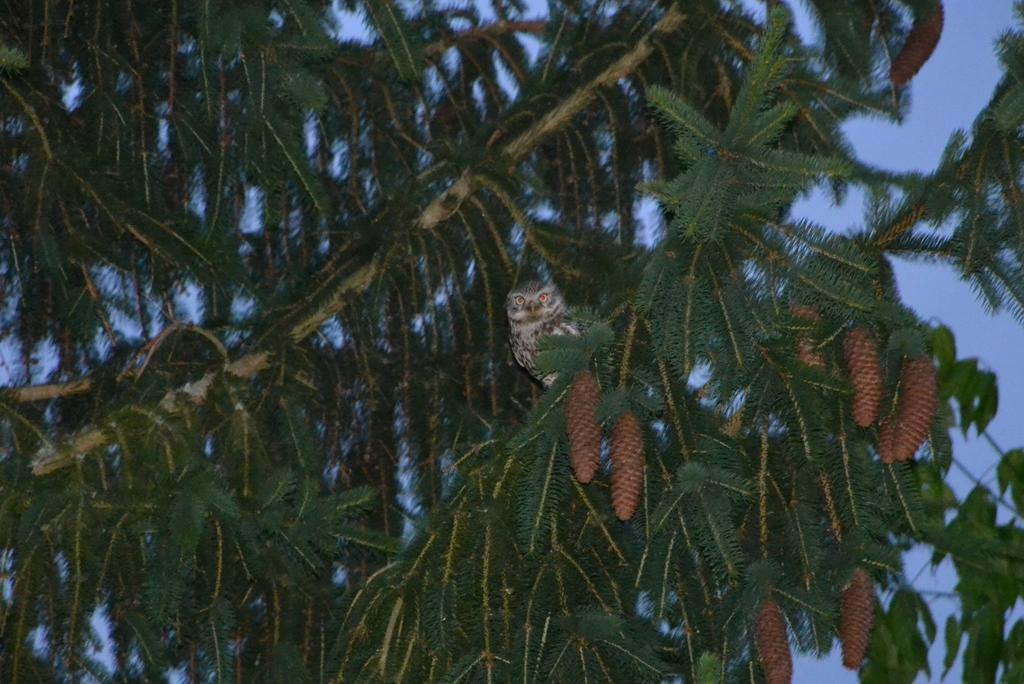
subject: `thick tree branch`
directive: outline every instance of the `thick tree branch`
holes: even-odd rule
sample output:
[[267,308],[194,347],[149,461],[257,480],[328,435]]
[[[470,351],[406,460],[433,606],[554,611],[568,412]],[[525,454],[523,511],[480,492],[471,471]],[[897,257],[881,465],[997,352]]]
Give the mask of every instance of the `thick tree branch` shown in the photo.
[[562,128],[577,114],[596,99],[600,88],[609,86],[633,72],[650,56],[654,49],[653,35],[671,32],[679,28],[685,18],[673,4],[647,35],[642,38],[633,49],[626,53],[583,87],[572,93],[538,122],[506,146],[504,152],[513,163],[520,161],[545,138],[554,132]]
[[[685,19],[674,4],[653,28],[629,50],[597,76],[566,97],[562,102],[533,125],[495,153],[510,169],[520,162],[547,137],[566,126],[569,121],[597,98],[599,89],[613,84],[636,70],[654,51],[653,39],[655,35],[675,31]],[[362,292],[380,273],[386,260],[380,255],[344,278],[326,298],[291,327],[289,337],[297,343],[314,332],[326,321],[339,312],[354,293]],[[65,467],[88,452],[109,444],[114,437],[100,427],[93,426],[82,430],[58,447],[50,445],[38,450],[32,457],[33,474],[45,475]],[[455,213],[463,202],[473,194],[481,185],[473,171],[467,170],[449,187],[424,208],[415,222],[421,229],[432,230]],[[159,403],[159,409],[169,413],[176,413],[180,402],[184,397],[199,405],[205,400],[207,389],[219,371],[211,371],[197,381],[168,392]],[[268,351],[255,351],[226,366],[226,370],[239,378],[251,378],[269,365],[270,355]],[[26,387],[15,391],[28,398],[36,388]],[[40,399],[47,397],[39,387]],[[79,381],[88,385],[88,379]]]
[[[32,458],[33,475],[45,475],[70,465],[75,459],[79,459],[92,450],[107,446],[115,437],[102,427],[93,426],[81,430],[59,447],[48,445],[38,450]],[[202,404],[213,381],[221,371],[210,371],[194,382],[189,382],[174,390],[168,391],[158,403],[158,410],[171,414],[179,412],[179,402],[188,401],[194,404]],[[253,377],[269,365],[270,354],[266,351],[250,353],[227,365],[223,371],[242,379]]]
[[385,260],[379,257],[373,259],[367,264],[359,268],[355,272],[344,278],[327,299],[325,304],[310,312],[290,328],[289,335],[294,342],[299,342],[319,328],[322,324],[341,310],[349,294],[353,292],[362,292],[380,272],[381,262]]
[[34,385],[5,390],[1,396],[13,402],[20,403],[49,400],[62,397],[85,393],[92,389],[92,380],[88,378],[83,378],[66,383],[57,383]]
[[[596,77],[568,96],[555,108],[543,116],[540,120],[501,149],[499,154],[508,160],[510,166],[519,162],[544,139],[564,127],[576,115],[596,99],[600,88],[610,85],[634,71],[654,50],[652,38],[656,34],[670,32],[678,28],[685,18],[673,4],[668,11],[644,38]],[[432,229],[457,211],[462,202],[480,186],[471,172],[465,171],[456,182],[426,207],[421,214],[418,223],[424,229]]]

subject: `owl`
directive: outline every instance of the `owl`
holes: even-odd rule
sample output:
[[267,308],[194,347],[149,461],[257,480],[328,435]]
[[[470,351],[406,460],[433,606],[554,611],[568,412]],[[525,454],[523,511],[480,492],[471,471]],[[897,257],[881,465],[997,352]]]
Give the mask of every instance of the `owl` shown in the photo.
[[512,289],[506,300],[506,311],[510,327],[510,346],[516,361],[536,379],[548,387],[555,381],[557,373],[541,374],[535,366],[539,340],[546,335],[580,335],[580,329],[566,318],[566,303],[561,293],[555,284],[536,281],[528,281]]

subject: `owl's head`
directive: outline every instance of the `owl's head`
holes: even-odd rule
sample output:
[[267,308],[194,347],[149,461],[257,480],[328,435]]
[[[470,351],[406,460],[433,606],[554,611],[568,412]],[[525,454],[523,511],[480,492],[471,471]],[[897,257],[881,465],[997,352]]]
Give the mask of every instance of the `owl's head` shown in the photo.
[[565,301],[560,291],[553,283],[531,280],[518,285],[510,291],[506,301],[506,311],[509,320],[514,323],[528,323],[546,319],[564,314],[565,308]]

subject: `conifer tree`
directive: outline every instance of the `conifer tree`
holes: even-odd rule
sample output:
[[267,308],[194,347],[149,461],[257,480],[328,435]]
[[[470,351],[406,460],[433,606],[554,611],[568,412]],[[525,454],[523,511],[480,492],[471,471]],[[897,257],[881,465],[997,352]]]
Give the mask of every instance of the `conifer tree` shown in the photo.
[[[897,637],[866,642],[865,680],[900,681],[926,667],[919,652],[928,607],[905,581],[900,554],[914,541],[954,558],[962,579],[962,618],[947,626],[947,640],[976,672],[1024,672],[1024,623],[1016,623],[1003,650],[1004,618],[1024,589],[1007,564],[1020,560],[1020,517],[996,527],[995,506],[1024,503],[1024,451],[1004,455],[997,493],[980,486],[962,503],[947,491],[952,420],[983,430],[994,411],[995,383],[899,301],[889,259],[898,256],[952,264],[991,308],[1006,308],[1024,324],[1024,145],[1024,32],[1008,31],[999,45],[1006,75],[970,133],[958,134],[932,174],[903,176],[859,162],[839,126],[865,112],[898,119],[910,106],[906,89],[941,35],[943,11],[937,0],[812,0],[821,39],[809,44],[794,31],[788,1],[758,15],[733,0],[556,2],[538,16],[517,0],[494,0],[487,15],[475,4],[378,0],[124,3],[11,0],[0,19],[0,681],[156,681],[175,669],[189,681],[656,681],[787,680],[795,653],[827,654],[839,639],[851,576],[860,595],[900,587],[880,608],[872,629]],[[515,282],[537,275],[558,281],[584,334],[544,340],[538,367],[559,377],[546,392],[513,364],[505,342],[504,295]],[[860,231],[846,235],[788,216],[793,201],[816,184],[866,190],[872,203]],[[663,232],[651,239],[643,207],[653,200]]]

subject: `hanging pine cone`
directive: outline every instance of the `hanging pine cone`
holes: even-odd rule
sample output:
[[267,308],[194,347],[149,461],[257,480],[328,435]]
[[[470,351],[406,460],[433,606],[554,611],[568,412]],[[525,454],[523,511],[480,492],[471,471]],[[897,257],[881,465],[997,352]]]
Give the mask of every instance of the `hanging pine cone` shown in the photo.
[[601,443],[601,429],[595,418],[595,413],[600,397],[600,387],[591,373],[585,371],[578,374],[573,381],[564,405],[564,414],[566,429],[570,447],[570,460],[576,479],[582,483],[587,483],[591,481],[599,468]]
[[616,515],[622,521],[630,519],[633,515],[639,502],[643,485],[645,462],[643,448],[643,437],[640,423],[631,411],[627,411],[616,422],[613,428],[611,438],[611,493],[612,505]]
[[895,417],[891,416],[884,419],[880,424],[879,428],[878,451],[882,464],[892,464],[897,460],[897,456],[895,443],[896,421]]
[[844,341],[844,355],[850,380],[853,387],[852,411],[855,423],[862,427],[870,427],[877,419],[884,386],[877,345],[869,330],[862,328],[855,328],[848,332]]
[[935,10],[927,20],[915,23],[902,49],[892,61],[890,72],[890,82],[897,87],[901,87],[910,81],[923,66],[932,54],[938,43],[943,29],[944,19],[944,10],[941,0],[935,0]]
[[789,684],[792,679],[792,661],[785,622],[781,611],[775,602],[769,598],[762,603],[754,625],[754,634],[759,660],[768,684]]
[[875,596],[871,579],[865,570],[857,567],[851,581],[841,594],[839,635],[842,652],[842,660],[845,667],[852,670],[857,670],[863,661],[869,642],[874,619]]
[[928,357],[922,356],[910,359],[904,359],[901,371],[899,408],[894,439],[894,453],[897,461],[910,460],[928,437],[935,415],[938,404],[938,390],[936,369]]

